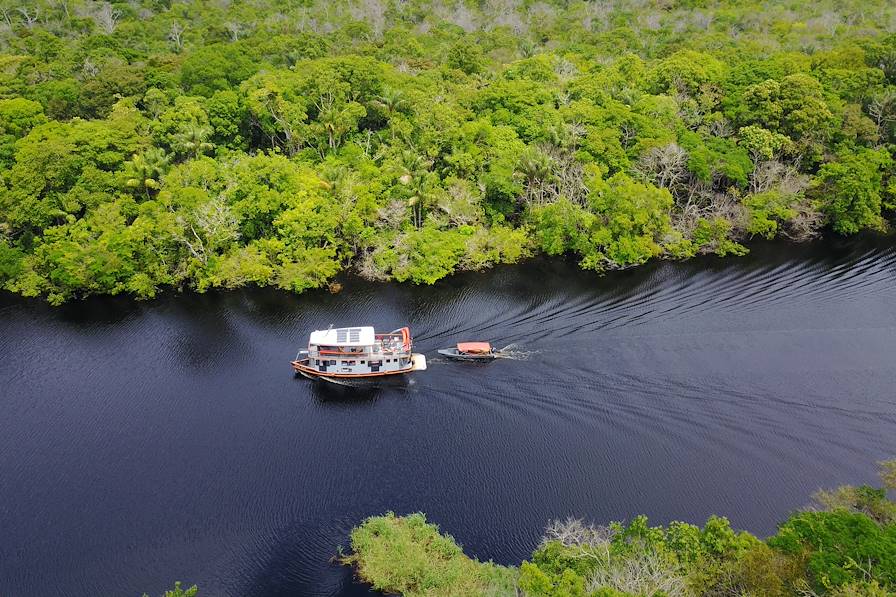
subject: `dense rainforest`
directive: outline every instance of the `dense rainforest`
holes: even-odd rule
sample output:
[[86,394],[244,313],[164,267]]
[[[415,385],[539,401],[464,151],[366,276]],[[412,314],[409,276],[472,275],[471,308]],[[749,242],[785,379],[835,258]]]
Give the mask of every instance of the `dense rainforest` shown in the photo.
[[628,522],[596,527],[574,519],[552,522],[530,560],[517,567],[502,566],[469,558],[450,536],[442,535],[421,513],[399,518],[392,514],[370,518],[351,533],[352,554],[342,557],[342,562],[356,566],[360,577],[377,589],[407,597],[492,596],[573,597],[896,597],[896,502],[887,499],[887,490],[896,492],[896,459],[881,463],[882,488],[842,486],[834,490],[817,492],[809,509],[795,513],[779,525],[777,533],[764,541],[746,532],[733,530],[726,518],[712,517],[702,527],[675,521],[664,527],[652,527],[643,515]]
[[750,237],[812,238],[822,232],[852,234],[864,229],[884,230],[896,199],[896,7],[888,0],[751,1],[735,0],[487,0],[443,2],[424,0],[0,0],[0,286],[26,296],[44,296],[53,304],[96,293],[152,297],[162,289],[272,285],[296,291],[327,285],[339,271],[350,270],[369,278],[431,283],[459,269],[477,269],[539,253],[575,256],[584,268],[600,271],[631,266],[655,257],[684,258],[700,253],[739,254]]

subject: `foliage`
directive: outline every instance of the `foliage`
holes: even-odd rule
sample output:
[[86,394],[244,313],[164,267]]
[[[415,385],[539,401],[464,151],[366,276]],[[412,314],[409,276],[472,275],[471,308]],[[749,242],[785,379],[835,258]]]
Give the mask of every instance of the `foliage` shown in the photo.
[[488,562],[484,563],[467,557],[451,536],[439,534],[437,526],[427,522],[423,513],[397,518],[392,512],[384,516],[372,517],[353,530],[351,535],[352,555],[342,558],[343,562],[357,566],[359,577],[379,590],[409,596],[514,595],[515,570]]
[[[195,597],[198,593],[198,587],[195,585],[185,589],[181,587],[181,582],[178,581],[172,590],[165,591],[163,597]],[[143,597],[148,597],[145,593]]]
[[844,156],[837,161],[826,164],[819,170],[817,181],[817,189],[826,199],[826,209],[832,215],[835,230],[845,233],[854,233],[863,228],[884,228],[884,222],[880,214],[882,201],[883,173],[892,168],[893,160],[884,150],[870,150],[864,149],[855,154]]
[[163,288],[274,285],[296,291],[320,287],[348,268],[371,278],[430,284],[457,271],[519,260],[533,251],[574,255],[583,267],[599,271],[630,267],[655,258],[685,258],[701,253],[742,254],[749,237],[809,239],[829,229],[841,234],[886,229],[896,205],[896,40],[891,32],[896,8],[883,0],[656,2],[562,0],[440,3],[325,0],[230,2],[210,0],[108,2],[37,0],[0,6],[0,283],[5,289],[58,302],[99,292],[149,298]]
[[839,510],[828,512],[805,512],[793,516],[780,527],[777,534],[769,541],[770,546],[786,554],[794,555],[809,551],[807,569],[812,585],[819,591],[869,579],[876,580],[887,586],[896,586],[896,526],[881,527],[866,515]]

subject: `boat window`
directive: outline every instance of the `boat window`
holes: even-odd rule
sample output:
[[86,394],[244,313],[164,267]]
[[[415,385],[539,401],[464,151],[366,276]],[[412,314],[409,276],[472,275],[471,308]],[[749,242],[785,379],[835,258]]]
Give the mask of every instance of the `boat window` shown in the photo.
[[320,360],[318,359],[316,359],[315,362],[316,365],[320,365]]
[[356,363],[356,361],[352,360],[348,361],[345,361],[344,364],[350,366],[355,365]]
[[336,360],[330,360],[329,363],[329,365],[336,365]]

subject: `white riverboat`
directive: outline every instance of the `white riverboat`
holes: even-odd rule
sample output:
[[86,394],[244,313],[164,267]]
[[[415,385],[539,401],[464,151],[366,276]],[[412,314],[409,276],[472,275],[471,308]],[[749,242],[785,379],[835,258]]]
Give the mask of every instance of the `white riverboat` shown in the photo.
[[330,381],[351,379],[374,378],[407,373],[426,369],[426,357],[412,352],[412,340],[409,328],[405,327],[386,333],[379,333],[369,326],[358,327],[333,328],[313,331],[310,335],[308,349],[300,352],[292,363],[294,370],[305,377]]

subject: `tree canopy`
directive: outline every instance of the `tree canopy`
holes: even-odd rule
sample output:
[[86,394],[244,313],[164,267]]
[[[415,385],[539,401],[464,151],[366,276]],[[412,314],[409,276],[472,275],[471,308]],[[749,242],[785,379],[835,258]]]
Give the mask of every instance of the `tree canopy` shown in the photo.
[[439,2],[378,0],[217,2],[213,0],[0,0],[0,287],[55,303],[96,293],[128,293],[144,299],[167,287],[211,288],[269,284],[296,291],[323,286],[341,271],[351,270],[370,278],[431,283],[456,271],[518,260],[536,251],[573,257],[597,272],[632,266],[653,258],[685,258],[700,253],[739,254],[750,237],[810,239],[827,230],[840,235],[887,228],[896,202],[896,7],[885,1],[757,2],[672,0]]

